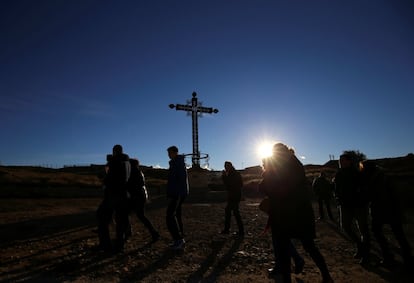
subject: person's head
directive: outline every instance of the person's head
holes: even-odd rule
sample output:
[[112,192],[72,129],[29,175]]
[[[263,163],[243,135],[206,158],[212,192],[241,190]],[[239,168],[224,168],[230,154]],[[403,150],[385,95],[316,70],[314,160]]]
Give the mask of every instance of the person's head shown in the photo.
[[326,177],[326,173],[323,171],[321,171],[319,175],[319,177],[325,178]]
[[280,154],[290,153],[292,152],[285,144],[281,143],[277,143],[273,146],[272,150],[273,156]]
[[378,168],[376,162],[371,160],[364,160],[362,163],[362,170],[365,174],[370,175],[372,175],[377,169]]
[[224,166],[225,170],[228,171],[234,170],[234,168],[233,164],[229,161],[225,161]]
[[339,164],[340,168],[344,168],[353,167],[358,170],[362,170],[362,162],[367,159],[366,158],[365,154],[362,153],[358,151],[352,150],[347,150],[342,153],[339,160]]
[[128,161],[130,161],[131,167],[139,167],[139,160],[134,158],[132,158]]
[[113,150],[113,155],[116,156],[121,155],[123,153],[123,149],[121,145],[117,144],[118,145],[114,145],[113,149],[112,152]]
[[348,168],[353,166],[354,164],[354,158],[351,154],[347,153],[343,153],[345,154],[340,155],[339,164],[340,168]]
[[175,146],[170,146],[167,150],[169,158],[171,159],[175,158],[178,154],[178,148]]

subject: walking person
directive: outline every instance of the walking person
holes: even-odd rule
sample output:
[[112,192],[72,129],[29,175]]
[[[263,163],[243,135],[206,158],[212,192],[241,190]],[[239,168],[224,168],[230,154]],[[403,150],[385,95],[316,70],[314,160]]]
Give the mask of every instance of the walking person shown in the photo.
[[142,223],[150,233],[152,239],[151,243],[155,242],[159,239],[160,235],[145,214],[145,206],[148,199],[148,193],[146,189],[145,180],[144,174],[142,172],[139,167],[139,163],[138,159],[130,159],[131,169],[131,174],[128,183],[129,203],[130,210],[134,212]]
[[[128,155],[123,153],[123,149],[121,145],[115,145],[112,151],[112,155],[107,155],[106,175],[104,179],[105,192],[104,193],[104,198],[97,211],[99,244],[97,248],[107,251],[113,251],[118,252],[123,251],[128,223],[128,208],[127,187],[127,183],[130,176],[130,165]],[[111,222],[115,213],[116,233],[115,245],[113,246],[110,238],[109,229],[109,225]]]
[[324,205],[326,208],[328,216],[331,221],[335,221],[334,220],[331,209],[331,204],[330,204],[332,196],[332,184],[328,181],[324,172],[320,172],[320,175],[316,178],[314,180],[312,184],[312,187],[314,192],[318,199],[319,216],[318,220],[324,220],[325,216],[324,211]]
[[185,246],[184,233],[184,229],[182,219],[182,205],[189,192],[188,177],[184,156],[178,154],[178,149],[176,146],[172,146],[167,149],[168,155],[170,159],[169,164],[167,188],[167,197],[169,202],[166,213],[166,221],[167,227],[172,237],[173,241],[171,248],[178,250],[182,250]]
[[408,268],[412,267],[413,261],[410,244],[408,242],[403,229],[402,218],[402,213],[399,207],[397,197],[391,182],[384,172],[376,165],[374,161],[367,160],[363,162],[362,176],[363,184],[369,192],[370,205],[372,224],[372,231],[382,251],[383,258],[380,262],[383,266],[391,268],[396,265],[396,261],[392,253],[387,240],[384,234],[383,228],[385,224],[389,224],[396,239],[400,247],[401,253],[405,266]]
[[[341,228],[351,239],[356,244],[357,250],[353,257],[358,260],[360,264],[364,265],[369,263],[370,237],[368,223],[368,215],[369,205],[368,194],[362,185],[360,167],[361,157],[354,151],[346,151],[340,156],[339,163],[340,167],[335,177],[335,196],[340,209],[340,224]],[[354,229],[355,225],[359,229],[359,234]]]
[[[292,241],[290,241],[289,248],[290,255],[295,265],[294,270],[294,274],[298,274],[302,273],[305,263],[305,262],[303,258],[298,252],[295,246]],[[270,227],[270,207],[269,198],[264,198],[259,205],[259,209],[267,214],[269,218],[268,219],[265,229],[263,233],[266,233]],[[279,258],[281,258],[279,256],[275,255],[275,262],[274,267],[273,267],[267,270],[270,276],[276,276],[281,273]],[[274,247],[278,244],[274,241],[273,240],[273,245]]]
[[282,143],[274,144],[272,156],[264,160],[264,168],[263,179],[259,186],[259,190],[265,194],[269,199],[270,203],[270,222],[275,258],[279,257],[280,271],[279,275],[284,283],[291,283],[290,269],[291,255],[291,239],[296,238],[300,240],[304,248],[309,254],[319,269],[321,273],[324,283],[333,282],[329,272],[324,258],[315,244],[314,239],[316,237],[314,215],[310,196],[308,190],[304,167],[288,147]]
[[233,165],[229,160],[224,163],[224,169],[222,173],[222,179],[227,191],[227,203],[225,209],[225,221],[224,228],[221,233],[224,234],[229,234],[230,230],[231,216],[232,212],[237,222],[238,229],[238,233],[236,235],[243,237],[244,235],[244,228],[239,209],[239,205],[241,200],[243,183],[242,177],[240,173],[235,169]]

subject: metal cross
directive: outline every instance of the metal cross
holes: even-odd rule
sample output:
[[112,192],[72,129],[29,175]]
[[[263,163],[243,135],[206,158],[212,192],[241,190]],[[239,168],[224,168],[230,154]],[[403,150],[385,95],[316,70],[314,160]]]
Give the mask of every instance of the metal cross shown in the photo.
[[198,102],[197,95],[194,91],[192,94],[191,104],[184,105],[182,104],[171,104],[168,106],[172,109],[187,111],[189,114],[191,111],[192,119],[192,134],[193,142],[192,165],[193,168],[200,168],[200,155],[198,139],[198,115],[202,113],[207,113],[211,114],[214,113],[218,113],[218,109],[214,109],[210,107],[202,107]]

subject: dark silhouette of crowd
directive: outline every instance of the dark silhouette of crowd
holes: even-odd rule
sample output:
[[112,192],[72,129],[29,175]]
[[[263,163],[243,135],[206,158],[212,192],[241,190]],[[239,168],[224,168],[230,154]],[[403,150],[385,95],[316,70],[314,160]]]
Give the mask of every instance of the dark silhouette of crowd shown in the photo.
[[[383,230],[384,225],[389,225],[401,249],[402,257],[406,266],[413,266],[413,259],[410,246],[403,230],[402,215],[392,181],[374,161],[366,160],[365,155],[357,151],[344,151],[339,158],[339,167],[331,183],[324,172],[320,172],[319,176],[310,183],[305,174],[304,166],[295,155],[294,150],[281,143],[273,145],[273,155],[263,160],[263,170],[262,179],[258,189],[265,197],[259,207],[268,214],[268,227],[270,228],[275,262],[274,266],[268,270],[270,275],[285,283],[291,282],[291,258],[295,263],[294,273],[301,273],[305,264],[303,257],[298,253],[292,241],[294,239],[299,240],[320,271],[324,283],[333,282],[324,257],[315,243],[316,234],[315,225],[316,220],[325,221],[325,208],[330,221],[339,227],[344,234],[355,244],[354,258],[363,266],[370,264],[371,231],[380,248],[383,258],[378,264],[391,268],[396,265],[396,261]],[[114,145],[112,154],[107,155],[106,174],[104,180],[104,197],[97,210],[99,243],[97,249],[120,253],[133,230],[128,217],[133,212],[144,225],[151,236],[150,244],[155,242],[160,238],[160,234],[145,214],[145,207],[148,197],[144,176],[137,159],[131,159],[124,153],[121,145]],[[182,215],[182,206],[190,192],[184,155],[179,154],[177,146],[172,146],[167,149],[169,160],[168,180],[166,194],[168,201],[166,212],[166,226],[172,238],[171,249],[183,251],[186,245]],[[230,233],[232,214],[235,218],[238,230],[234,234],[243,239],[245,232],[240,206],[242,198],[243,178],[230,161],[226,161],[222,173],[222,180],[227,192],[227,200],[224,216],[224,227],[220,234],[225,235]],[[312,204],[312,192],[318,201],[319,218],[315,220]],[[339,213],[339,224],[331,211],[331,202],[334,197]],[[112,242],[109,232],[109,226],[113,220],[116,227],[116,237]]]

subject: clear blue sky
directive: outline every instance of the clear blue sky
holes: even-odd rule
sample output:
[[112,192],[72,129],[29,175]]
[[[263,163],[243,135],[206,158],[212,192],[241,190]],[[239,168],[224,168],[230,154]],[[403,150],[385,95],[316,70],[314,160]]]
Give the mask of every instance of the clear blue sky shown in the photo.
[[210,168],[221,170],[226,159],[232,161],[237,169],[262,164],[256,150],[261,141],[281,141],[294,148],[305,164],[324,164],[332,154],[337,158],[343,150],[358,149],[370,158],[405,156],[414,151],[414,5],[412,1],[352,0],[341,1],[317,0],[266,1],[262,0],[122,1],[75,0],[59,1],[16,0],[0,2],[0,165],[44,165],[56,167],[75,164],[102,164],[114,144],[122,144],[126,153],[141,160],[142,165],[168,167],[166,148],[176,144],[182,153],[192,153],[191,117],[184,112],[170,109],[168,104],[186,104],[195,90],[203,106],[218,108],[220,112],[199,118],[199,145],[201,153],[208,153]]

